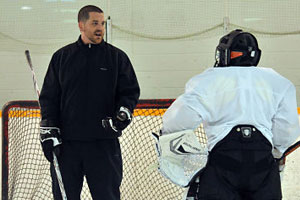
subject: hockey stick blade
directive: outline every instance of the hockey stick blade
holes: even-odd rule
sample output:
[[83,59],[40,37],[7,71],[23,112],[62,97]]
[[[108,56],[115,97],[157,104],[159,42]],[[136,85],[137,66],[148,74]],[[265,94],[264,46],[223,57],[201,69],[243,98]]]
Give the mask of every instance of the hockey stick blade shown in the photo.
[[[63,200],[67,200],[67,198],[65,190],[62,179],[62,175],[61,175],[57,158],[54,152],[53,153],[53,164],[55,169],[56,175],[60,189]],[[37,95],[37,99],[39,100],[39,98],[40,92],[38,87],[36,78],[32,63],[29,50],[26,50],[25,53],[25,55],[32,73],[32,75],[34,86],[35,91]],[[38,102],[39,104],[39,101]]]

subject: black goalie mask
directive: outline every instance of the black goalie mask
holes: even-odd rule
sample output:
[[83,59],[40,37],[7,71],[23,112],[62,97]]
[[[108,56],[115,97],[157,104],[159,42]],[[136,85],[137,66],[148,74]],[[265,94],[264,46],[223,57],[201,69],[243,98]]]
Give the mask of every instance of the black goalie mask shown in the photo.
[[231,32],[220,39],[219,44],[216,49],[215,56],[216,62],[215,67],[238,66],[257,66],[260,59],[261,51],[258,47],[257,39],[251,34],[247,32],[243,32],[243,31],[238,29]]

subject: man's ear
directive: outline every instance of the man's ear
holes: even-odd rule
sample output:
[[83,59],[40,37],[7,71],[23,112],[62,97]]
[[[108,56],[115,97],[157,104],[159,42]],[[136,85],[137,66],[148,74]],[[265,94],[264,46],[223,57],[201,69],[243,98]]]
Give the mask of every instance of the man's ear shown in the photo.
[[80,32],[84,31],[84,24],[81,20],[79,23],[78,21],[78,25]]

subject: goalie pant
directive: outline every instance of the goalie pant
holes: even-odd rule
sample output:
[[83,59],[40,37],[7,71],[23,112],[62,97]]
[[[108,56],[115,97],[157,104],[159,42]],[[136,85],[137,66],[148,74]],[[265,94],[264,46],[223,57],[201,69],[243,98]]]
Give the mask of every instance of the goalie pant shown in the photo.
[[[195,183],[191,185],[188,196],[197,196],[196,199],[203,200],[211,199],[218,200],[273,200],[282,200],[280,177],[279,174],[279,167],[272,154],[272,146],[268,140],[253,126],[248,125],[246,126],[237,126],[232,129],[228,135],[215,146],[209,155],[208,164],[200,176],[200,182],[198,186]],[[246,136],[242,134],[242,127],[248,127],[252,130],[251,134]],[[198,190],[197,194],[191,194]]]
[[[120,200],[120,193],[119,188],[121,184],[122,176],[122,162],[120,146],[118,139],[107,139],[92,141],[63,141],[58,159],[64,185],[68,200],[80,200],[80,194],[82,189],[84,177],[85,176],[93,199],[98,200],[98,199],[105,200]],[[52,190],[53,189],[54,200],[62,200],[62,199],[53,164],[51,164]]]

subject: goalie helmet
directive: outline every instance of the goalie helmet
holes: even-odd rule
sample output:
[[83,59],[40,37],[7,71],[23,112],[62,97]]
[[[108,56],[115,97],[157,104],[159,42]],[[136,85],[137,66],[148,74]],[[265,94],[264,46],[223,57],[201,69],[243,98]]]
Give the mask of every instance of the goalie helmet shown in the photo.
[[239,29],[238,29],[231,32],[220,39],[219,44],[216,49],[215,56],[216,62],[214,67],[238,66],[257,66],[260,59],[261,51],[258,47],[258,44],[256,39],[251,33],[245,32]]

